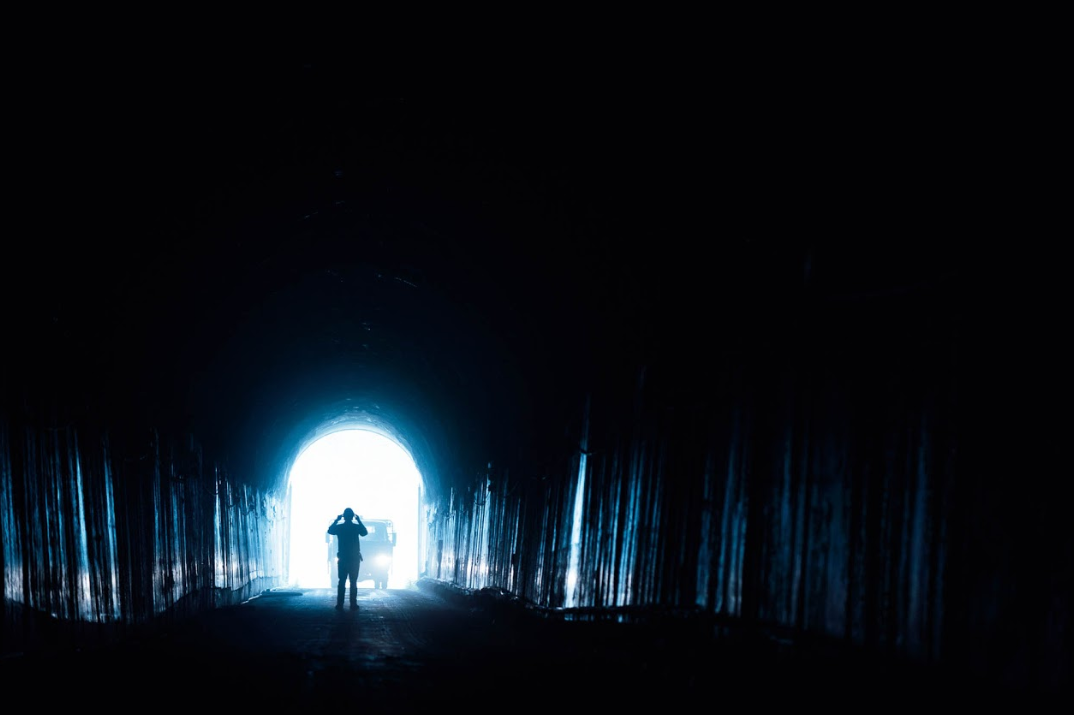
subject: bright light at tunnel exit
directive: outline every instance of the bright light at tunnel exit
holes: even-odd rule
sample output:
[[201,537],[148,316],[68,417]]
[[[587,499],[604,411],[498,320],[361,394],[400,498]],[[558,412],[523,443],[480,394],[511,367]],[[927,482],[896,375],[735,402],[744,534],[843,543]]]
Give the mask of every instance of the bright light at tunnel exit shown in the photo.
[[[397,535],[393,566],[388,581],[388,588],[405,588],[414,584],[418,576],[418,518],[421,478],[411,456],[393,440],[368,430],[343,430],[323,437],[306,448],[297,458],[289,476],[291,496],[291,516],[289,586],[297,588],[333,588],[337,585],[330,575],[336,553],[325,532],[335,517],[350,506],[363,520],[392,519]],[[374,588],[372,579],[358,583],[360,588]]]

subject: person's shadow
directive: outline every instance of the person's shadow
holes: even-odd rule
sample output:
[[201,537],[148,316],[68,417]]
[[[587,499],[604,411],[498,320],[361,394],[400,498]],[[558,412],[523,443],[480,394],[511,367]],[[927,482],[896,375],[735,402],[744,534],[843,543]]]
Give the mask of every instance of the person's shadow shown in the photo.
[[331,619],[327,641],[325,655],[331,658],[342,658],[345,663],[356,657],[360,657],[367,649],[362,642],[362,620],[359,616],[361,609],[344,608],[335,612],[335,617]]

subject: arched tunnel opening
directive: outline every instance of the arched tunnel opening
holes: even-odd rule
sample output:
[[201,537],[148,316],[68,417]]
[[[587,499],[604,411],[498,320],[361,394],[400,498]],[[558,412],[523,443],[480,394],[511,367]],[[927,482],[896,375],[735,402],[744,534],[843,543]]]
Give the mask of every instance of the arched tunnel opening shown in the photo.
[[[394,440],[372,431],[363,429],[343,429],[319,438],[302,450],[289,475],[287,499],[287,517],[290,522],[286,584],[298,588],[335,588],[338,577],[336,566],[338,547],[326,533],[326,526],[350,507],[363,522],[385,530],[369,536],[366,557],[372,568],[359,583],[365,587],[408,588],[416,583],[425,546],[419,541],[424,534],[418,528],[422,506],[421,476],[408,452]],[[384,581],[374,578],[373,574],[384,574]],[[382,547],[385,540],[392,548]]]
[[[291,613],[358,662],[371,622],[431,585],[478,599],[500,598],[548,623],[645,624],[731,643],[762,643],[775,658],[796,649],[892,659],[1020,691],[1070,692],[1071,533],[1057,486],[1063,435],[1033,400],[1055,393],[1051,376],[1065,371],[1049,317],[1055,285],[1044,268],[1016,291],[984,271],[961,237],[968,209],[933,164],[931,134],[893,115],[865,128],[847,125],[843,89],[747,93],[713,111],[684,77],[678,99],[608,91],[479,97],[398,96],[354,91],[351,60],[282,51],[270,57],[146,56],[155,81],[147,86],[91,54],[56,78],[74,91],[94,86],[100,111],[77,120],[58,110],[62,131],[28,120],[23,137],[40,137],[14,189],[32,225],[0,267],[7,322],[0,399],[0,512],[4,653],[10,663],[38,650],[75,649],[297,590],[332,591],[328,522],[349,505],[364,519],[392,521],[397,561],[375,613],[324,631],[314,606]],[[312,459],[358,436],[388,442],[405,464],[400,477],[366,461],[368,442],[315,467]],[[1018,315],[1017,340],[1033,367],[991,366],[1004,315]],[[410,642],[383,647],[382,662],[401,663],[442,634],[432,616]],[[501,646],[510,639],[485,622],[481,630]]]

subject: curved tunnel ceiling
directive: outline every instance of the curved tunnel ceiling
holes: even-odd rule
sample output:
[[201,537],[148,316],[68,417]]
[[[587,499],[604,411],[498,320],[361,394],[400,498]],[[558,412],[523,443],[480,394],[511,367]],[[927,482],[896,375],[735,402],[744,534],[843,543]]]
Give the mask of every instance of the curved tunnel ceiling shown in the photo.
[[701,366],[713,345],[762,345],[793,323],[798,299],[811,280],[831,291],[896,288],[943,276],[952,258],[933,246],[924,261],[901,240],[886,252],[833,246],[795,229],[830,207],[814,193],[785,189],[805,174],[772,173],[770,160],[791,142],[778,125],[733,112],[737,141],[714,138],[707,102],[688,105],[607,93],[489,98],[372,96],[353,91],[353,65],[281,56],[227,61],[152,58],[154,83],[131,71],[85,61],[56,80],[74,96],[93,95],[92,108],[55,118],[26,171],[26,208],[40,217],[9,272],[7,299],[20,308],[19,383],[30,390],[63,392],[113,420],[191,430],[244,474],[273,487],[307,440],[334,426],[371,425],[399,439],[440,485],[461,484],[485,461],[531,461],[562,434],[562,421],[593,376],[660,359]]

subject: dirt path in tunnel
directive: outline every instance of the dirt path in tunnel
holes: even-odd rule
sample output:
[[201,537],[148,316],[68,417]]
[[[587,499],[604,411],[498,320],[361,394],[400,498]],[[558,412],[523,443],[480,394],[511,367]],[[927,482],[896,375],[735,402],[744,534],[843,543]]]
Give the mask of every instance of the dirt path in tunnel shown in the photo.
[[159,674],[165,681],[162,688],[175,688],[179,681],[203,684],[215,679],[220,701],[271,706],[345,703],[354,699],[358,706],[391,710],[414,705],[488,707],[573,706],[585,701],[631,703],[642,693],[651,694],[655,686],[638,679],[651,664],[634,659],[638,653],[622,644],[582,637],[564,624],[526,614],[513,607],[478,606],[434,589],[360,590],[358,611],[335,609],[333,590],[270,591],[238,607],[208,614],[192,626],[130,653],[135,661],[150,653],[166,668],[149,667],[151,678]]
[[53,705],[201,709],[264,708],[274,710],[348,704],[388,712],[422,707],[511,708],[555,707],[567,709],[652,706],[685,707],[695,699],[748,701],[754,706],[822,704],[830,711],[855,711],[867,702],[919,704],[926,693],[934,706],[949,695],[964,703],[967,692],[937,691],[936,685],[899,671],[866,669],[860,662],[840,657],[791,657],[771,649],[743,648],[743,643],[717,645],[696,627],[656,628],[549,620],[513,604],[460,596],[440,587],[360,591],[358,610],[336,611],[333,590],[270,590],[238,606],[215,610],[153,638],[75,655],[4,664],[5,693],[26,691]]

